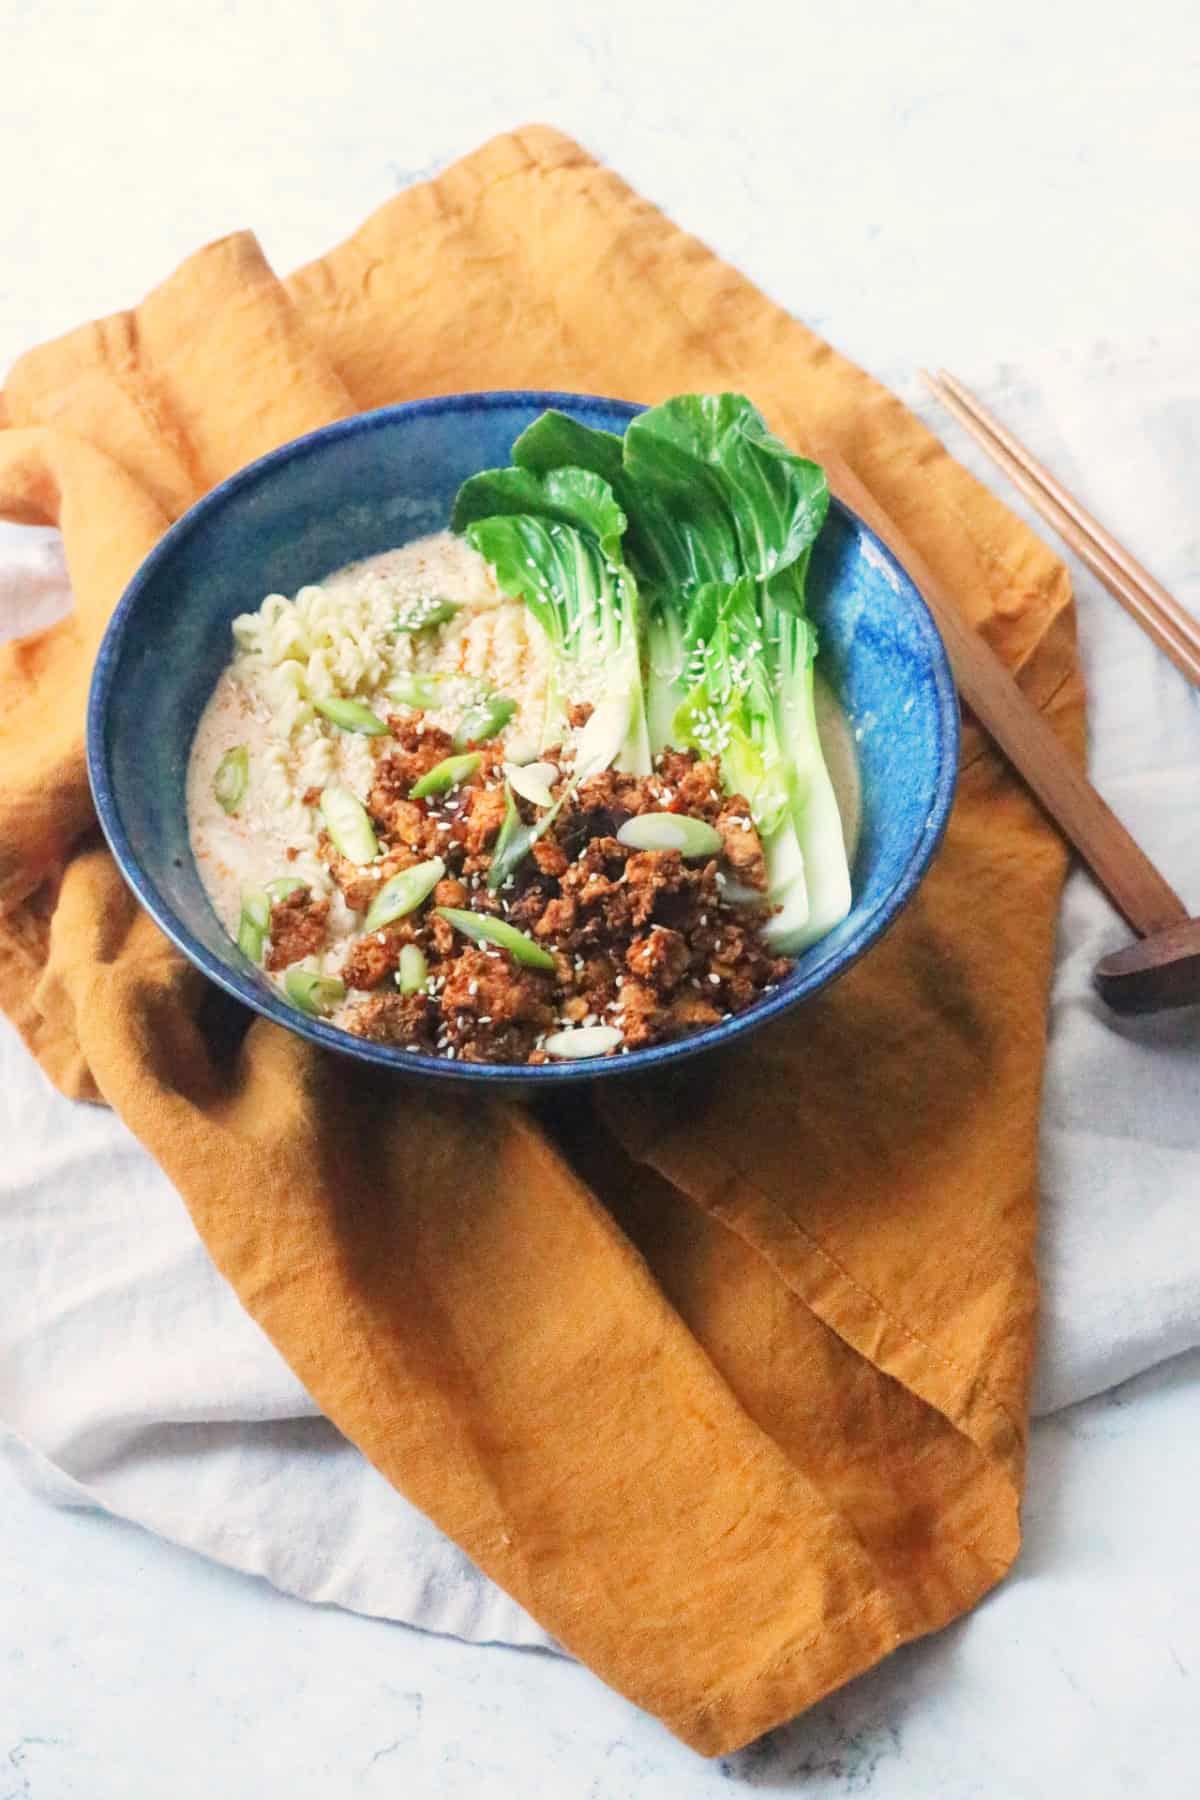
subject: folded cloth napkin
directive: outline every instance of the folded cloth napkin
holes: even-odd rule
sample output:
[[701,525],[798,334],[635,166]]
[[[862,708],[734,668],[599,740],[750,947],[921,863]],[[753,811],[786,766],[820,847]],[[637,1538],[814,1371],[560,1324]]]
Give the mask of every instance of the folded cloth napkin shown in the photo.
[[133,903],[93,829],[82,756],[83,696],[100,631],[127,578],[168,523],[214,481],[281,441],[361,407],[461,388],[544,385],[655,400],[683,388],[743,388],[788,438],[831,441],[923,552],[1076,752],[1083,746],[1067,575],[1050,553],[950,459],[904,408],[553,130],[506,135],[388,205],[331,255],[280,284],[245,234],[202,250],[136,309],[29,353],[9,376],[0,435],[0,514],[62,528],[77,609],[71,618],[6,650],[0,668],[0,1000],[62,1090],[111,1103],[173,1178],[214,1261],[330,1420],[558,1640],[706,1754],[738,1746],[981,1597],[1016,1555],[1033,1331],[1037,1113],[1054,923],[1065,858],[1053,831],[973,729],[966,733],[959,799],[936,868],[891,936],[835,989],[728,1057],[669,1081],[586,1096],[546,1112],[395,1085],[257,1020],[241,1031]]

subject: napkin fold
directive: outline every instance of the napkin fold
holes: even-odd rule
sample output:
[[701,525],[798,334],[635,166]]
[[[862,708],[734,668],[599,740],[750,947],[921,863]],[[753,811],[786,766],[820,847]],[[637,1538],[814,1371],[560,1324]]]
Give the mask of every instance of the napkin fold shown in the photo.
[[468,388],[549,386],[651,401],[685,389],[741,388],[791,442],[831,441],[929,560],[1077,754],[1084,718],[1066,571],[897,402],[558,133],[536,126],[496,139],[431,182],[395,197],[333,253],[280,283],[246,233],[201,250],[137,308],[28,353],[9,375],[0,412],[0,515],[62,527],[75,598],[74,616],[0,652],[0,1002],[64,1092],[113,1104],[177,1185],[215,1262],[330,1419],[567,1648],[707,1755],[739,1746],[981,1597],[1016,1556],[1034,1326],[1036,1133],[1054,919],[1066,859],[1054,832],[972,728],[965,735],[960,791],[945,844],[917,898],[886,940],[833,990],[717,1061],[537,1110],[401,1085],[319,1052],[216,996],[135,906],[94,830],[83,758],[83,706],[94,649],[125,582],[168,523],[213,483],[279,442],[365,406]]

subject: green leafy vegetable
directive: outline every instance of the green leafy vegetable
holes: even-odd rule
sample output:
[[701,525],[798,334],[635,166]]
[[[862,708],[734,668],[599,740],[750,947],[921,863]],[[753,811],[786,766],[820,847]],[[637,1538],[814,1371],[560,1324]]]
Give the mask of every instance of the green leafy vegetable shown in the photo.
[[476,942],[493,944],[508,951],[518,963],[530,967],[551,970],[555,968],[554,956],[525,934],[503,921],[486,914],[449,907],[439,907],[435,910],[457,929]]
[[518,436],[512,447],[512,463],[535,474],[547,476],[558,470],[571,467],[592,471],[608,483],[622,504],[621,483],[624,470],[624,440],[621,435],[587,427],[557,409],[548,409]]
[[607,484],[627,523],[621,543],[624,561],[641,594],[646,644],[645,712],[652,749],[693,745],[705,755],[719,755],[726,788],[746,794],[763,840],[772,909],[765,933],[779,951],[792,954],[830,929],[850,908],[850,885],[836,804],[817,735],[812,690],[815,636],[806,616],[805,587],[811,547],[826,517],[830,499],[823,471],[774,437],[753,405],[740,394],[678,396],[635,417],[622,439],[549,411],[521,434],[513,448],[514,464],[548,488],[552,477],[583,470]]
[[[710,570],[707,579],[734,580],[745,574],[765,585],[807,552],[825,520],[830,499],[823,469],[792,451],[769,432],[760,414],[742,395],[683,395],[644,412],[631,422],[625,437],[624,464],[641,512],[661,526],[670,510],[670,530],[654,536],[665,568],[673,558],[677,576],[680,545]],[[802,607],[803,591],[791,597]]]
[[213,786],[214,797],[225,812],[231,814],[236,811],[247,791],[249,776],[249,761],[247,747],[239,745],[227,750],[220,760],[214,775]]
[[745,795],[762,839],[777,938],[796,942],[808,923],[809,907],[806,873],[793,815],[793,769],[786,738],[779,728],[770,657],[756,584],[747,576],[732,584],[708,583],[698,590],[679,622],[685,654],[682,678],[683,695],[676,706],[667,741],[679,747],[695,747],[703,756],[719,757],[726,790]]
[[791,933],[783,917],[772,917],[764,927],[764,937],[783,953],[793,954],[828,933],[850,910],[852,895],[842,822],[835,793],[819,740],[814,695],[815,641],[810,625],[793,609],[782,610],[769,601],[762,608],[770,657],[779,733],[791,759],[791,809],[807,883],[808,915],[804,925]]
[[464,781],[478,770],[482,762],[481,753],[475,752],[444,758],[419,778],[410,791],[410,798],[422,799],[448,790]]
[[542,476],[516,466],[483,472],[466,480],[455,498],[452,520],[454,530],[462,532],[478,521],[501,516],[533,516],[569,526],[593,537],[608,560],[619,561],[626,520],[609,484],[599,476],[579,468],[557,468]]
[[632,773],[649,773],[650,763],[643,694],[640,613],[637,582],[619,550],[626,519],[606,481],[589,471],[570,467],[542,476],[520,469],[489,471],[466,482],[455,503],[454,522],[493,567],[502,590],[524,601],[546,637],[553,652],[541,744],[560,741],[569,728],[567,713],[570,702],[586,694],[594,698],[613,743],[609,760]]

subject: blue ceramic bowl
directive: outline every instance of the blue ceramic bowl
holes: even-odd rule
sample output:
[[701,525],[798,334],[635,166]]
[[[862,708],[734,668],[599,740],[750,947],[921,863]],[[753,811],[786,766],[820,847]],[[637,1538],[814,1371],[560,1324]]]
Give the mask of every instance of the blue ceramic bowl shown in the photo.
[[636,1074],[731,1042],[801,1002],[843,973],[881,936],[911,898],[939,843],[953,799],[958,761],[958,703],[940,637],[916,588],[882,543],[848,510],[835,504],[814,553],[809,589],[820,638],[820,664],[857,731],[864,819],[853,872],[854,907],[842,925],[799,958],[785,982],[745,1013],[680,1041],[594,1062],[530,1067],[452,1063],[359,1039],[292,1009],[230,941],[209,904],[191,855],[186,827],[185,782],[189,750],[199,716],[231,652],[230,622],[271,592],[291,593],[338,567],[446,526],[456,488],[471,473],[507,462],[514,437],[548,406],[560,407],[590,425],[620,431],[639,408],[580,395],[520,391],[435,398],[360,415],[295,441],[249,466],[211,492],[172,528],[142,565],[117,608],[100,649],[89,700],[88,761],[96,812],[119,866],[139,900],[184,954],[227,992],[289,1030],[364,1061],[443,1080],[529,1087]]

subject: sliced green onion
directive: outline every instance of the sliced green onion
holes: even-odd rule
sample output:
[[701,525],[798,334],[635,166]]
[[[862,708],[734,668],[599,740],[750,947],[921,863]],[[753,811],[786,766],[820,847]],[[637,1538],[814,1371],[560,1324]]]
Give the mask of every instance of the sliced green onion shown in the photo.
[[389,727],[373,710],[362,703],[351,699],[336,697],[314,697],[313,703],[317,711],[341,729],[370,736],[385,735]]
[[623,823],[617,833],[617,840],[627,847],[639,850],[656,851],[678,850],[686,859],[717,855],[724,847],[720,835],[710,824],[687,815],[662,812],[649,812],[636,815]]
[[465,935],[477,942],[494,944],[508,951],[518,963],[529,967],[553,970],[556,965],[552,955],[526,935],[507,923],[489,915],[456,908],[437,907],[437,913]]
[[320,807],[330,838],[339,852],[358,865],[370,862],[378,853],[379,846],[366,809],[351,791],[343,786],[331,785],[321,793]]
[[244,890],[242,897],[242,916],[251,921],[256,928],[265,934],[270,926],[271,902],[266,892],[259,889]]
[[445,874],[445,863],[439,856],[403,869],[385,882],[373,899],[367,912],[363,927],[365,934],[381,929],[412,912],[425,900]]
[[308,885],[303,880],[292,877],[283,877],[274,879],[266,884],[265,892],[272,904],[279,902]]
[[767,891],[754,888],[726,876],[720,883],[719,890],[721,899],[730,905],[739,906],[755,906],[764,907],[769,904],[770,897]]
[[410,791],[410,798],[419,799],[444,792],[461,783],[478,770],[483,757],[477,752],[444,758],[430,769],[415,783]]
[[514,841],[521,837],[525,830],[516,802],[511,784],[506,783],[504,791],[505,795],[505,812],[501,827],[493,846],[491,868],[498,860],[503,866],[508,867],[508,860]]
[[324,976],[301,968],[290,968],[284,979],[284,988],[288,999],[301,1010],[313,1016],[322,1016],[330,1012],[346,995],[345,985],[340,978]]
[[505,842],[508,813],[492,854],[487,877],[489,891],[496,892],[530,852],[535,844],[548,831],[568,797],[574,792],[579,782],[574,779],[536,823],[514,829]]
[[398,634],[412,633],[444,624],[454,617],[458,609],[456,604],[443,597],[430,595],[420,597],[407,603],[398,610],[394,620],[393,629]]
[[420,992],[425,985],[428,972],[427,958],[416,944],[405,944],[400,951],[399,964],[396,974],[396,982],[401,994],[410,994]]
[[214,797],[226,813],[231,814],[236,811],[246,793],[249,777],[249,761],[247,747],[239,745],[226,751],[216,769],[213,782]]
[[516,702],[499,693],[491,693],[471,705],[464,714],[454,734],[454,747],[460,751],[470,744],[489,740],[497,736],[511,720],[517,709]]
[[397,674],[387,686],[385,690],[388,696],[399,704],[414,708],[422,708],[441,704],[445,697],[445,688],[449,677],[406,671]]
[[552,763],[537,761],[521,766],[510,763],[504,763],[504,772],[513,790],[523,798],[538,806],[549,806],[552,802],[551,783],[559,777],[559,771]]
[[562,1059],[586,1058],[606,1054],[622,1043],[622,1033],[613,1026],[597,1025],[561,1030],[551,1034],[544,1040],[543,1047],[550,1056]]

